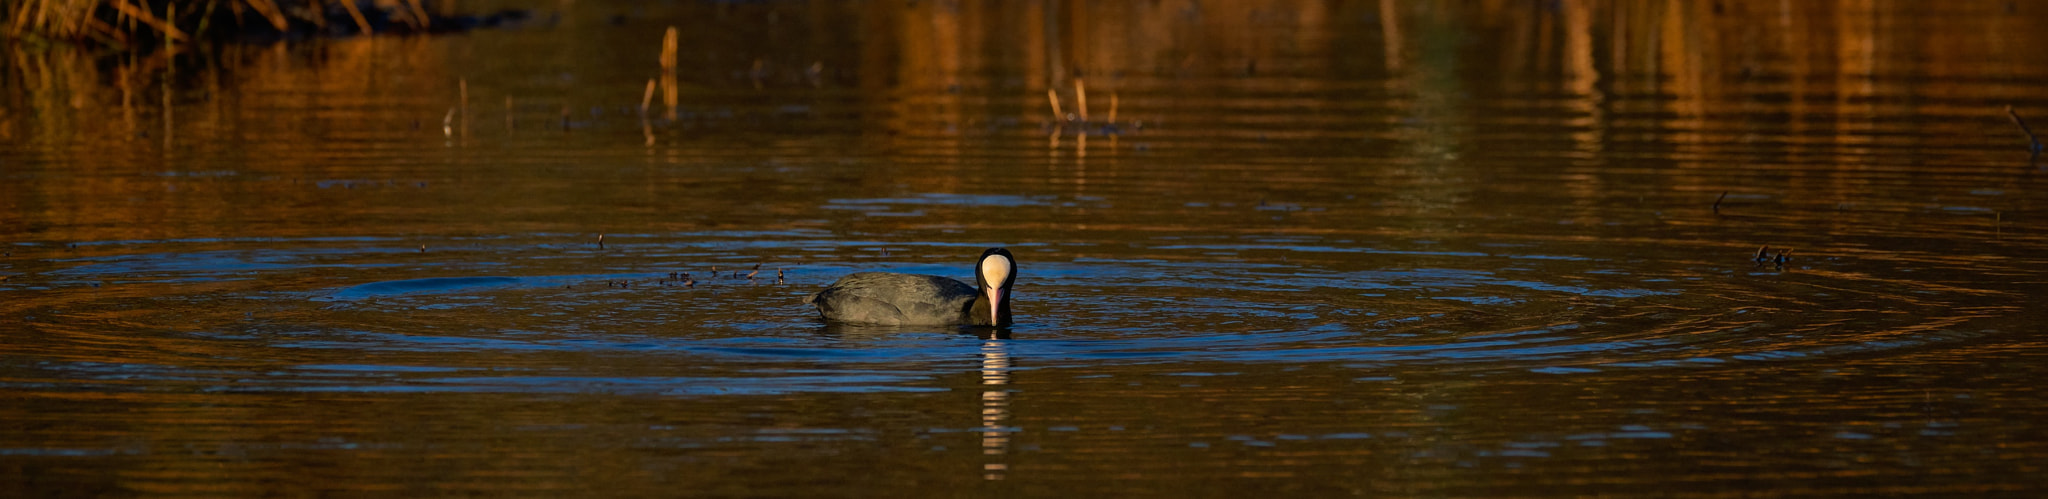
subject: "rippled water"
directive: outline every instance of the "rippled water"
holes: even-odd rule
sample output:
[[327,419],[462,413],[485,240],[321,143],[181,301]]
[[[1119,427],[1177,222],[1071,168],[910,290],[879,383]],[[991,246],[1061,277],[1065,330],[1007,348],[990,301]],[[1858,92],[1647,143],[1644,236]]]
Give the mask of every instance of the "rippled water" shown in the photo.
[[[1528,6],[1141,4],[617,5],[592,1],[513,29],[454,36],[207,48],[169,70],[58,50],[17,56],[0,134],[0,495],[870,495],[887,490],[964,494],[1807,495],[2039,493],[2048,452],[2043,380],[2048,181],[2003,109],[2048,117],[2039,8],[1998,2],[1925,4],[1559,3]],[[887,270],[969,278],[973,255],[998,244],[1018,254],[1017,326],[1006,330],[828,326],[801,298],[850,271]],[[638,111],[667,24],[685,26],[679,105]],[[1058,126],[1043,93],[1051,86],[1078,116],[1074,77],[1085,77],[1090,123]],[[1756,261],[1763,245],[1789,261]]]

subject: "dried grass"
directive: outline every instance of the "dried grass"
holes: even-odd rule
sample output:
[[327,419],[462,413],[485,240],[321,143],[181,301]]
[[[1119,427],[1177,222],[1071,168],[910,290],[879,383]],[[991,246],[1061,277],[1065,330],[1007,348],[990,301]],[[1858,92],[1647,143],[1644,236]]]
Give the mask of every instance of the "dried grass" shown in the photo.
[[[82,42],[98,41],[110,45],[125,46],[131,41],[161,40],[173,43],[187,42],[203,36],[217,16],[234,19],[236,27],[248,27],[245,16],[262,18],[253,24],[289,32],[295,22],[325,28],[331,6],[340,5],[331,15],[347,17],[361,33],[373,33],[377,24],[373,19],[395,20],[417,30],[425,30],[431,21],[426,0],[399,0],[390,5],[377,4],[376,18],[366,12],[361,0],[15,0],[0,3],[0,34],[10,39]],[[439,0],[444,10],[454,0]],[[222,3],[227,4],[226,14],[217,14]]]

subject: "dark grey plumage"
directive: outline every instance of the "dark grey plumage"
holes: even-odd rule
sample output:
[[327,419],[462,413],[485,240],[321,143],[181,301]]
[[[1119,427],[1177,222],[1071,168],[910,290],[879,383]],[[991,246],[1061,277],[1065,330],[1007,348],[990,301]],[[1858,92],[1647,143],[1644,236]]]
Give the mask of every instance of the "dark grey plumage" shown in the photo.
[[826,320],[845,323],[902,326],[966,325],[987,326],[1008,326],[1011,322],[1009,298],[1016,271],[1012,255],[1003,248],[992,248],[984,252],[976,267],[978,287],[949,278],[937,276],[875,272],[862,272],[845,276],[823,290],[806,298],[803,302],[815,305]]
[[969,315],[977,295],[973,287],[954,279],[936,276],[873,272],[862,272],[843,277],[827,288],[808,297],[805,302],[816,305],[825,318],[841,322],[886,325],[954,325],[971,323]]

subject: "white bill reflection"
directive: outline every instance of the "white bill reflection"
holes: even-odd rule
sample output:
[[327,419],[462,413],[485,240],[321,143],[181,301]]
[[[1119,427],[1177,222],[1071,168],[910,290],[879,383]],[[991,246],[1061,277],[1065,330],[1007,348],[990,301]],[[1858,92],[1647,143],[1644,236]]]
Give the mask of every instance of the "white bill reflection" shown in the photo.
[[1009,430],[1003,425],[1008,417],[1009,392],[1007,387],[1011,362],[1004,342],[999,340],[984,341],[981,354],[982,364],[981,376],[983,389],[981,397],[981,441],[983,457],[983,479],[988,480],[1004,480],[1008,467],[1005,459],[1009,446]]

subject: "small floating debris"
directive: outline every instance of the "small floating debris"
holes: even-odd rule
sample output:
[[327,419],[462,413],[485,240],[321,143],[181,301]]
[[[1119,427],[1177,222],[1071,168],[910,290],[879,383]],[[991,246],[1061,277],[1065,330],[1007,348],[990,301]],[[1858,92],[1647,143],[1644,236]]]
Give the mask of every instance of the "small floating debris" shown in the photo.
[[1782,269],[1786,263],[1790,261],[1789,254],[1793,251],[1790,249],[1781,249],[1772,254],[1770,246],[1763,245],[1755,254],[1753,261],[1759,266],[1768,263],[1774,264],[1778,268]]
[[1724,191],[1715,201],[1712,206],[1712,210],[1715,214],[1719,215],[1719,207],[1728,195],[1728,191]]

